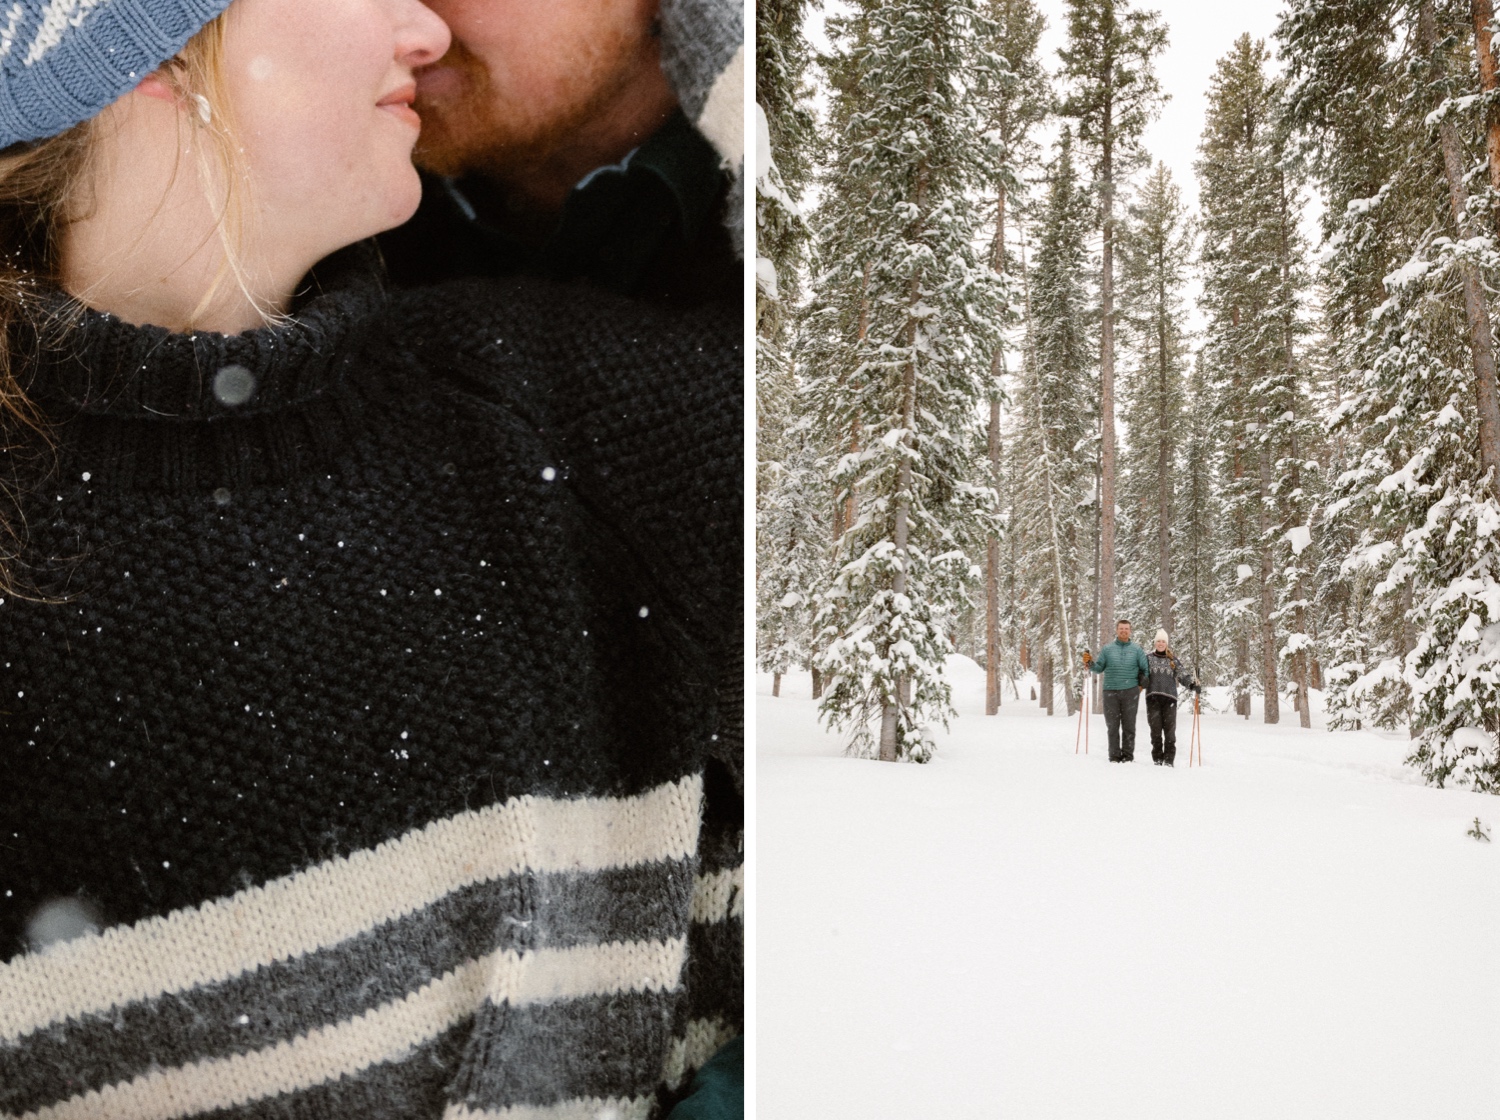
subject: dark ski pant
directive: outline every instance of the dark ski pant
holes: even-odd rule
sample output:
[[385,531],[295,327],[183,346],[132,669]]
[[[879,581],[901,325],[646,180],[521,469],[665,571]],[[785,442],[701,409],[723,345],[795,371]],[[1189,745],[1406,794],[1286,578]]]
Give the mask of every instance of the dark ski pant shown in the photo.
[[1174,764],[1175,756],[1177,702],[1175,698],[1161,695],[1149,695],[1146,701],[1148,724],[1150,729],[1153,762]]
[[1103,690],[1103,709],[1107,727],[1109,760],[1113,762],[1129,762],[1133,760],[1140,687],[1132,687],[1127,689]]

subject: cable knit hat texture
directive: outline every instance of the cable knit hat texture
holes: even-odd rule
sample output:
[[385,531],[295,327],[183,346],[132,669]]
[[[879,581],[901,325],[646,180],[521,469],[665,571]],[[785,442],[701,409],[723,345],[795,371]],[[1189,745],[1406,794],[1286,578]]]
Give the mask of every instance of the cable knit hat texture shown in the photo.
[[1156,642],[1169,643],[1168,633],[1163,629],[1158,629],[1153,640]]
[[230,0],[13,0],[8,4],[0,0],[0,148],[54,136],[99,113],[180,51],[188,39],[229,6]]

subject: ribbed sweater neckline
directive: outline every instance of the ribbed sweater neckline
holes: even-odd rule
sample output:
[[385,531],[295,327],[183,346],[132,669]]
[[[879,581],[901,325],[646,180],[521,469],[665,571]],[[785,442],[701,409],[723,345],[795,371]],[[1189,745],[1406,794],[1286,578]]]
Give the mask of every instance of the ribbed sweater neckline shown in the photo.
[[130,324],[111,314],[77,306],[59,291],[42,296],[42,318],[67,324],[59,331],[44,331],[50,341],[37,346],[27,390],[50,411],[60,405],[66,414],[187,421],[272,413],[310,403],[337,385],[343,372],[342,356],[385,307],[383,273],[372,241],[342,249],[319,264],[304,286],[306,294],[288,322],[231,335],[210,332],[176,333],[161,327]]

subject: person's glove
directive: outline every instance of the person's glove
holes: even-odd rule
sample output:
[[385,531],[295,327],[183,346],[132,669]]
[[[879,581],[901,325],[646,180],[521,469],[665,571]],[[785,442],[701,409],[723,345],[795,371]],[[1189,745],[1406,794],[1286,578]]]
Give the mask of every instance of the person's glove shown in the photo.
[[1083,664],[1087,667],[1093,662],[1093,656],[1089,650],[1085,649],[1082,653]]
[[1195,679],[1191,686],[1192,690],[1195,694],[1201,694],[1201,684]]

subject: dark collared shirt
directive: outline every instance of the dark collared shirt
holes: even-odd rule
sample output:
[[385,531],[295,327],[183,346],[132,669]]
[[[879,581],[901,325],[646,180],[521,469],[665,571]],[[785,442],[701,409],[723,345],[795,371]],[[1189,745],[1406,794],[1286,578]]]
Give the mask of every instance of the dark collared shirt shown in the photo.
[[686,308],[717,300],[740,300],[741,269],[721,219],[728,182],[716,151],[678,111],[653,136],[616,163],[590,171],[569,193],[555,227],[542,239],[530,242],[507,231],[493,216],[504,213],[504,203],[496,190],[477,175],[458,180],[424,175],[422,205],[410,223],[379,238],[393,280],[400,286],[416,286],[455,278],[527,275],[591,285],[653,303]]

